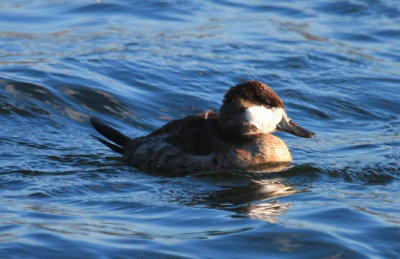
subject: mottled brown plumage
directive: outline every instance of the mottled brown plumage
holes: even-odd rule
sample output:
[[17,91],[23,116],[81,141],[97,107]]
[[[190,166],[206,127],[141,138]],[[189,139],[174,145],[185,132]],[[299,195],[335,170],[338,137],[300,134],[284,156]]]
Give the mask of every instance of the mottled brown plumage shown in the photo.
[[291,161],[291,155],[284,142],[269,132],[264,132],[264,128],[260,127],[257,120],[259,111],[264,112],[268,116],[263,118],[282,116],[282,120],[274,128],[304,137],[313,137],[314,134],[303,129],[291,122],[286,115],[282,101],[271,88],[264,84],[256,81],[249,81],[231,88],[226,94],[219,113],[209,112],[191,116],[178,120],[174,120],[146,136],[133,139],[127,137],[92,116],[90,120],[94,128],[101,134],[115,143],[113,144],[97,137],[103,143],[115,151],[123,154],[124,161],[130,165],[145,170],[160,170],[181,173],[192,173],[200,171],[231,169],[242,169],[263,164],[277,164]]

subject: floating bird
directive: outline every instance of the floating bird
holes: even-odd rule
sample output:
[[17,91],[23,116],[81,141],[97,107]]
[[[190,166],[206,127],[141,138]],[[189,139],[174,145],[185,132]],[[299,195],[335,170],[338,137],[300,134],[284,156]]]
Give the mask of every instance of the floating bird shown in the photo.
[[314,133],[299,126],[287,116],[283,103],[276,93],[266,84],[256,81],[248,81],[233,87],[226,93],[219,113],[213,112],[207,112],[172,121],[151,133],[134,139],[128,137],[94,117],[89,117],[93,128],[110,141],[94,136],[99,141],[114,151],[121,154],[127,164],[143,170],[168,171],[178,173],[195,173],[201,171],[208,171],[232,169],[244,169],[261,165],[274,165],[291,161],[292,157],[285,143],[279,138],[271,133],[277,130],[286,132],[300,137],[309,138],[316,137]]

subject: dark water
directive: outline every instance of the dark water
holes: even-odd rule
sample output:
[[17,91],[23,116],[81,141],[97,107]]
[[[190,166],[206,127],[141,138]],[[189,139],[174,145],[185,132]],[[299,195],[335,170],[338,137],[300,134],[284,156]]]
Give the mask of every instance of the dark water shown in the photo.
[[[345,1],[109,1],[21,1],[0,2],[0,250],[0,258],[55,257],[82,258],[131,257],[260,258],[273,257],[310,258],[400,258],[400,4],[395,0]],[[102,118],[132,137],[148,133],[170,120],[209,109],[218,109],[225,91],[231,86],[249,79],[261,80],[270,84],[285,102],[289,116],[303,126],[318,133],[316,139],[302,139],[279,133],[291,149],[294,160],[291,167],[281,172],[209,173],[180,177],[149,174],[122,165],[118,156],[89,136],[93,131],[86,120],[88,114]]]

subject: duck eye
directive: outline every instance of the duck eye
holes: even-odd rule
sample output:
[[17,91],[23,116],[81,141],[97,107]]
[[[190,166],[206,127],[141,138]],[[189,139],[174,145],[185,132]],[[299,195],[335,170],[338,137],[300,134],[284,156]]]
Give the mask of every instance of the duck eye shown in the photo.
[[291,119],[289,122],[289,126],[290,125],[294,127],[298,125],[295,123],[294,123]]

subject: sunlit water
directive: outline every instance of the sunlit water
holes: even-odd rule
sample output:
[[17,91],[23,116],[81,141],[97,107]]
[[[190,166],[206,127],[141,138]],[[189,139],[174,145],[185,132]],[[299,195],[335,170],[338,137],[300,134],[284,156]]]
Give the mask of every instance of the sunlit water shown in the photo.
[[[21,1],[0,1],[0,169],[0,258],[57,257],[93,258],[106,257],[152,257],[263,258],[285,256],[293,258],[400,258],[400,6],[398,1],[385,0],[379,1],[144,1]],[[132,137],[146,134],[171,120],[209,109],[218,110],[225,91],[231,86],[249,79],[267,82],[282,97],[290,117],[301,125],[317,133],[316,139],[303,139],[279,133],[291,150],[294,160],[291,167],[279,172],[236,172],[205,173],[180,177],[146,173],[123,165],[119,157],[88,135],[94,133],[87,121],[87,115],[96,115]]]

